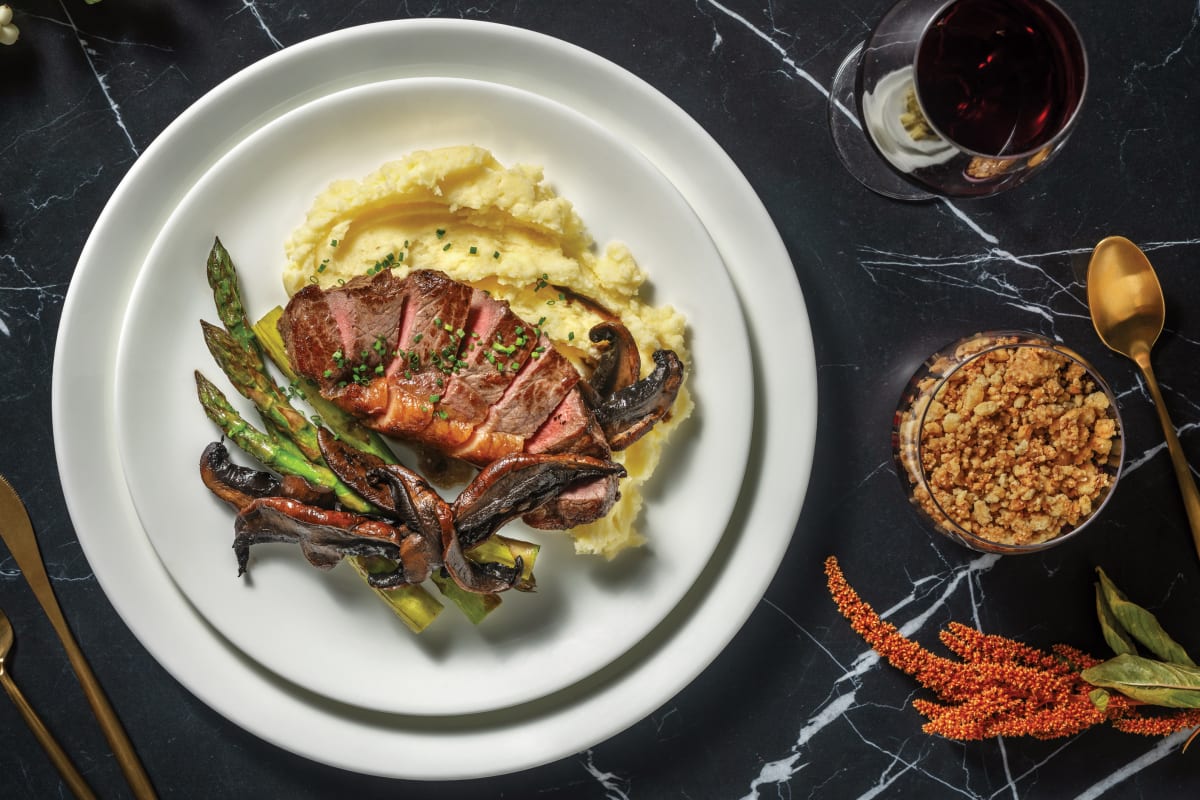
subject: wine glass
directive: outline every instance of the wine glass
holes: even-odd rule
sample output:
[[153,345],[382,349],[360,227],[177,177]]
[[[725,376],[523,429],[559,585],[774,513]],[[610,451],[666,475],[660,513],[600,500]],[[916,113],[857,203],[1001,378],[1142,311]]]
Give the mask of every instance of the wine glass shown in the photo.
[[852,51],[836,73],[830,94],[829,123],[837,151],[846,168],[867,187],[891,198],[917,200],[939,196],[980,197],[1018,186],[1044,166],[1060,150],[1077,118],[1087,85],[1087,59],[1078,31],[1066,14],[1051,0],[899,0],[883,16],[866,41]]

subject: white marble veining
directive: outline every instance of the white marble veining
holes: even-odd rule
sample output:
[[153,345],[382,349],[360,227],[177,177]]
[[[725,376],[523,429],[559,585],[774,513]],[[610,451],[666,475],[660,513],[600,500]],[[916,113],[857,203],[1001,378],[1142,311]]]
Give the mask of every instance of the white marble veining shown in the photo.
[[82,51],[89,67],[101,91],[111,110],[115,123],[124,135],[134,156],[140,155],[140,150],[127,127],[120,108],[110,90],[106,74],[99,69],[95,60],[95,52],[84,35],[76,25],[66,4],[63,0],[59,0],[59,4],[66,22],[73,32]]
[[285,46],[274,34],[268,26],[263,16],[258,8],[258,4],[253,0],[242,0],[242,10],[249,12],[254,19],[258,26],[276,49],[281,49]]

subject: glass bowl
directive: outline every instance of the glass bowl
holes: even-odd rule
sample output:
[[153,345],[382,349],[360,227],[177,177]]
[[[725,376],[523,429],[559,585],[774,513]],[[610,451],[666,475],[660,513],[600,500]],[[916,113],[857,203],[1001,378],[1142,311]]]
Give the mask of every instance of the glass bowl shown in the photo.
[[999,331],[971,335],[931,355],[908,383],[894,417],[892,445],[901,481],[914,509],[927,527],[979,552],[1010,554],[1036,552],[1074,538],[1098,516],[1118,482],[1123,462],[1122,425],[1113,392],[1090,364],[1071,349],[1031,332]]

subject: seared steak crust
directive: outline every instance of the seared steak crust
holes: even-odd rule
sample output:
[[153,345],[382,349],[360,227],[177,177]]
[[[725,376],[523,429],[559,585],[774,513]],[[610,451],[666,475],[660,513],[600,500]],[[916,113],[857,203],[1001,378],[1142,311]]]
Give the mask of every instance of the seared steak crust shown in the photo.
[[[316,381],[322,393],[376,431],[428,446],[481,467],[513,452],[572,453],[608,460],[612,453],[579,389],[580,375],[570,361],[558,353],[538,329],[512,312],[507,303],[433,270],[414,271],[402,279],[386,269],[333,288],[306,287],[291,299],[278,325],[295,371]],[[543,507],[530,522],[541,527],[568,528],[604,516],[617,498],[617,479],[611,475],[580,487],[561,503]]]

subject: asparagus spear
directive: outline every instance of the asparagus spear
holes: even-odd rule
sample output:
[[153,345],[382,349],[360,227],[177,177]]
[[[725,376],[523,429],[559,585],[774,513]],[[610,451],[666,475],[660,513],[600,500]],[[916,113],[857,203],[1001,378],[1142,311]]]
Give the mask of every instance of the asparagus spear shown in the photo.
[[294,442],[310,461],[319,462],[321,458],[316,429],[303,414],[294,408],[277,385],[266,372],[262,360],[251,356],[232,334],[201,319],[201,324],[206,345],[218,364],[237,390],[245,397],[253,402],[270,426]]
[[216,307],[222,323],[233,338],[249,353],[259,361],[260,370],[262,368],[261,355],[252,329],[248,321],[241,296],[238,278],[231,257],[218,238],[215,238],[207,262],[207,277],[210,287],[213,291]]
[[[367,512],[373,507],[348,487],[323,464],[314,427],[291,404],[268,374],[257,337],[247,318],[236,269],[228,252],[216,237],[207,261],[207,277],[224,330],[204,323],[206,343],[225,373],[243,395],[253,402],[268,423],[284,435],[277,440],[252,427],[240,417],[216,386],[196,371],[198,393],[208,415],[237,444],[265,465],[282,473],[298,475],[315,484],[332,488],[342,505],[352,510]],[[421,586],[407,586],[389,590],[374,590],[414,632],[420,632],[441,612],[442,604]],[[369,567],[360,559],[348,559],[353,567],[365,579]]]
[[[195,376],[199,398],[207,414],[233,442],[264,465],[283,474],[297,475],[316,485],[332,488],[342,505],[353,510],[364,512],[372,511],[372,506],[342,483],[326,466],[310,462],[298,448],[287,447],[251,425],[231,406],[222,392],[197,370]],[[428,626],[442,609],[442,604],[421,586],[411,585],[388,590],[373,589],[411,630],[418,633]],[[353,568],[365,577],[369,569],[360,559],[348,559]]]
[[301,476],[314,485],[331,488],[344,507],[363,513],[372,511],[374,507],[347,486],[325,465],[312,462],[300,451],[280,446],[279,442],[250,424],[233,407],[223,393],[199,371],[194,371],[198,396],[207,415],[237,445],[264,465],[281,473]]

